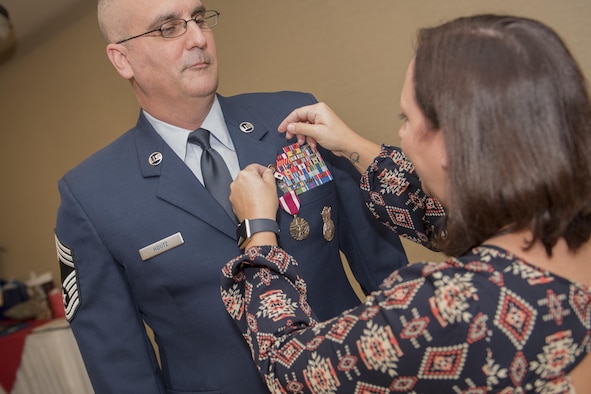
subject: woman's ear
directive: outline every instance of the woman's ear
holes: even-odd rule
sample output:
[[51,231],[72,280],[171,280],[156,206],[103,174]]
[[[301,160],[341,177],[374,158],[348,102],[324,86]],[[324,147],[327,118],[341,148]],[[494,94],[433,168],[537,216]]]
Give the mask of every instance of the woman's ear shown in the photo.
[[127,49],[124,45],[120,44],[108,44],[106,48],[107,56],[119,74],[124,78],[129,80],[134,77],[133,69],[130,64],[127,57]]
[[439,149],[440,162],[441,168],[442,168],[447,171],[448,167],[448,156],[445,141],[444,135],[443,131],[440,128],[435,131],[436,133],[435,135],[437,139],[437,143],[439,144],[438,150]]
[[441,159],[441,165],[444,170],[447,170],[448,168],[448,156],[446,151],[443,152]]

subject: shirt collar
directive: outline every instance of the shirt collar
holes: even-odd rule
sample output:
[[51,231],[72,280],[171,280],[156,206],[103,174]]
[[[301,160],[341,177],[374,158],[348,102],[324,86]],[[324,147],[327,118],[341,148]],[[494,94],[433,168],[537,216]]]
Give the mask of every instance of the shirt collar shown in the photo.
[[[178,127],[162,121],[154,117],[144,110],[142,110],[148,121],[154,128],[155,130],[181,159],[184,160],[186,155],[187,143],[188,136],[193,130],[189,130]],[[216,95],[213,105],[202,124],[201,127],[209,130],[211,135],[214,137],[230,150],[235,151],[234,146],[229,134],[217,96]]]

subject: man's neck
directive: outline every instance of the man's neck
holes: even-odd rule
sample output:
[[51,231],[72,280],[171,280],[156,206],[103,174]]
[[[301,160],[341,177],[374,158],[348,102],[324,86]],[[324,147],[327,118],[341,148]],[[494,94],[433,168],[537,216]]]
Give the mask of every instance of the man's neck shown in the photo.
[[155,103],[141,105],[141,107],[153,117],[163,122],[188,130],[194,130],[200,127],[210,111],[215,99],[214,95],[208,97],[178,102],[173,105],[166,103],[159,102]]

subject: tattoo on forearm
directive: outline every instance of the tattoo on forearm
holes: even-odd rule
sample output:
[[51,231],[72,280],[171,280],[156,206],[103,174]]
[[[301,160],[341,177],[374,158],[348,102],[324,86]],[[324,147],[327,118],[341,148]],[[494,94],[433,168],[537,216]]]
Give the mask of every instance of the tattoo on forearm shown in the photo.
[[360,156],[357,152],[352,152],[350,155],[350,160],[353,164],[357,165],[359,164]]

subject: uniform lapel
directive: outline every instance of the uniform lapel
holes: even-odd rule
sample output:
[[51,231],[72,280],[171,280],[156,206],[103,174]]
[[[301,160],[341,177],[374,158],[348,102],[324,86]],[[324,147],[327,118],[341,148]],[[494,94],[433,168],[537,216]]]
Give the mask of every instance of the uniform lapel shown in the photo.
[[[231,137],[236,150],[241,169],[252,163],[258,163],[264,165],[275,164],[277,152],[273,144],[266,143],[261,140],[269,133],[277,132],[256,114],[236,103],[229,105],[228,100],[222,96],[218,96],[221,108]],[[253,128],[247,127],[249,124]]]
[[158,178],[157,197],[208,223],[213,227],[235,239],[236,224],[230,218],[224,210],[195,177],[192,172],[156,132],[142,113],[135,131],[135,137],[138,159],[144,178]]

